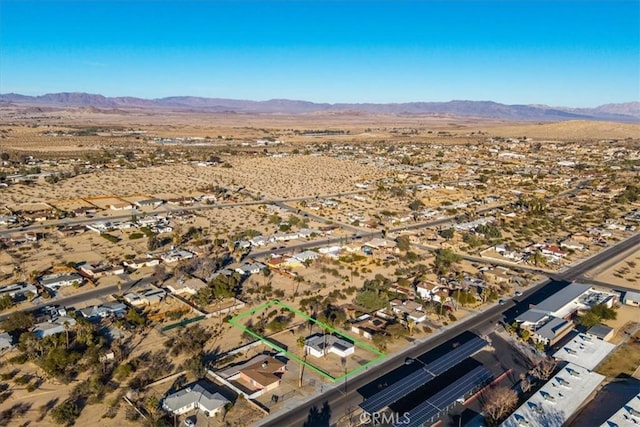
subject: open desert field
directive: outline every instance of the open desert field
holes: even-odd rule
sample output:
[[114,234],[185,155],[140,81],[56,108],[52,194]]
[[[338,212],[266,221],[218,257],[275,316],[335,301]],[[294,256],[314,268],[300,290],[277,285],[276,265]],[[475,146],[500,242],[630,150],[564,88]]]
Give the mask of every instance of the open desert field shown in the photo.
[[640,251],[637,250],[630,253],[627,257],[613,265],[607,269],[599,273],[595,276],[595,280],[607,283],[615,284],[621,286],[640,290]]

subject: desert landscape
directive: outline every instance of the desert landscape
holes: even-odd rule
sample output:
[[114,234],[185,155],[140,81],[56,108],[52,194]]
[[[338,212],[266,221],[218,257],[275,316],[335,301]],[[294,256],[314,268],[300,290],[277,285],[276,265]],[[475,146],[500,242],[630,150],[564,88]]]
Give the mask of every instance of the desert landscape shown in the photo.
[[[540,282],[545,277],[633,236],[639,218],[635,162],[609,173],[623,159],[639,158],[637,137],[640,125],[600,122],[516,123],[485,119],[360,114],[238,115],[126,109],[26,107],[0,105],[2,244],[0,284],[13,295],[2,310],[7,323],[30,309],[40,318],[46,309],[51,323],[73,311],[74,327],[42,341],[52,346],[61,335],[69,352],[54,357],[82,362],[80,372],[53,365],[54,350],[33,353],[27,345],[32,333],[17,325],[4,328],[21,337],[4,354],[0,372],[5,385],[0,409],[4,421],[50,425],[62,422],[102,425],[132,425],[170,419],[159,403],[181,387],[208,376],[231,403],[238,393],[246,398],[227,405],[213,419],[196,414],[211,425],[241,426],[332,385],[330,378],[342,378],[430,336]],[[308,335],[327,333],[317,326],[308,332],[303,317],[267,308],[249,319],[254,337],[227,323],[233,314],[276,300],[330,323],[345,336],[356,337],[376,352],[357,348],[354,356],[312,358],[301,353]],[[264,393],[226,374],[237,363],[280,351],[314,363],[310,369],[290,359],[276,389]],[[637,289],[636,250],[593,278],[597,282]],[[52,282],[77,273],[74,285],[53,287]],[[594,194],[611,202],[598,208],[588,201]],[[95,352],[95,359],[84,358],[76,351]],[[623,319],[633,319],[633,308],[627,306]],[[114,309],[102,318],[87,313]]]

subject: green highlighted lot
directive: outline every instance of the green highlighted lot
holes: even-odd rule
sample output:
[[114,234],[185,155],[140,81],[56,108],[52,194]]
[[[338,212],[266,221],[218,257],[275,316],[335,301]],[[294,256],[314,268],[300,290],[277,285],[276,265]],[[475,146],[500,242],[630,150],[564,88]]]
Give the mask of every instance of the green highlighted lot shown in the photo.
[[[229,320],[230,324],[241,330],[246,334],[260,341],[265,345],[282,353],[287,357],[333,382],[338,382],[366,369],[371,365],[383,359],[386,355],[368,343],[361,341],[352,337],[330,325],[319,321],[304,313],[277,300],[272,300],[239,314]],[[323,358],[306,357],[302,358],[287,349],[296,347],[296,341],[294,337],[286,332],[279,333],[278,340],[274,337],[266,337],[242,323],[247,321],[251,322],[253,316],[263,313],[270,308],[279,309],[280,313],[288,312],[290,317],[296,317],[323,332],[331,334],[355,344],[355,353],[346,358],[345,365],[340,365],[343,363],[337,355],[331,354]],[[308,359],[316,359],[315,363],[310,363]]]

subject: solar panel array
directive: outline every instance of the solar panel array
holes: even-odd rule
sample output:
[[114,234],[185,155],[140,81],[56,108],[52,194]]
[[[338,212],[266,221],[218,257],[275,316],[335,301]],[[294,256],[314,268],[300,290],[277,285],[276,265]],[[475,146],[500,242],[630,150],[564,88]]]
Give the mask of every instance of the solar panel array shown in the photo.
[[443,411],[444,411],[459,398],[464,398],[466,394],[478,387],[484,385],[494,377],[486,368],[479,366],[466,374],[409,412],[407,416],[409,423],[396,423],[393,427],[420,427],[427,423],[431,423],[435,421]]
[[370,414],[376,413],[404,397],[423,386],[432,380],[437,376],[445,372],[475,353],[486,345],[486,341],[478,337],[474,338],[457,347],[447,354],[426,365],[421,369],[413,373],[397,382],[392,384],[369,398],[359,405],[364,411]]
[[424,366],[426,370],[437,376],[445,372],[475,353],[487,345],[487,342],[483,339],[479,337],[474,337],[474,338],[457,347],[449,353]]
[[360,407],[367,413],[372,414],[377,412],[391,404],[396,402],[408,394],[431,381],[435,376],[421,369],[380,391],[360,404]]

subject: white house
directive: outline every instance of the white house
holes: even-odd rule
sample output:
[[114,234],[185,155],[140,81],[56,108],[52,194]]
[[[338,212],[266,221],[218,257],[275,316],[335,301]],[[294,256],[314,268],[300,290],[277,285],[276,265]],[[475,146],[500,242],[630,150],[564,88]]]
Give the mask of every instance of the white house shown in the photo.
[[5,332],[4,333],[0,333],[0,352],[9,349],[13,347],[13,340],[10,334],[9,334]]
[[144,267],[148,267],[155,266],[160,264],[160,259],[156,258],[142,258],[128,261],[124,261],[123,264],[127,267],[132,269],[136,269]]
[[125,294],[123,298],[124,298],[126,302],[133,306],[137,306],[152,305],[159,303],[165,298],[166,292],[162,289],[156,289],[152,288],[145,290],[136,292],[132,292]]
[[429,282],[420,282],[416,287],[416,293],[424,300],[429,300],[440,290],[440,286],[437,284]]
[[87,276],[91,278],[98,278],[111,275],[119,275],[124,273],[124,267],[118,265],[98,264],[93,264],[88,262],[84,262],[79,267],[79,271],[83,273]]
[[312,261],[318,258],[319,254],[317,252],[311,251],[305,251],[292,256],[301,262]]
[[167,284],[166,287],[171,293],[176,294],[185,294],[194,295],[201,289],[202,289],[208,286],[203,280],[196,278],[189,278],[191,279],[179,281],[180,280]]
[[44,287],[53,291],[55,291],[61,287],[70,286],[76,284],[80,284],[84,281],[83,277],[76,273],[72,273],[70,274],[55,274],[42,276],[39,280],[39,283]]
[[640,307],[640,293],[636,292],[629,291],[624,293],[623,303],[626,305],[634,306],[636,307]]
[[253,246],[258,247],[266,245],[268,242],[267,238],[263,237],[265,236],[259,235],[261,236],[256,236],[249,240],[250,244]]
[[246,263],[235,269],[235,271],[242,275],[248,275],[260,273],[267,266],[263,264],[258,262],[254,263]]
[[29,284],[23,284],[19,283],[1,287],[0,288],[0,296],[9,295],[13,299],[20,299],[27,298],[29,294],[36,295],[38,294],[36,286]]
[[205,387],[213,388],[212,384],[205,380],[201,380],[196,383],[192,384],[165,397],[162,402],[162,408],[168,412],[175,415],[180,415],[196,409],[202,412],[205,416],[212,417],[223,411],[226,404],[231,402],[218,392],[211,392]]
[[42,339],[42,338],[64,332],[66,328],[76,325],[76,321],[74,318],[66,316],[60,316],[50,321],[46,322],[39,323],[35,325],[32,331],[37,338]]
[[189,251],[181,249],[174,249],[162,255],[161,258],[165,263],[170,263],[177,262],[181,260],[185,260],[193,258],[195,254]]
[[326,334],[326,335],[317,334],[306,338],[304,349],[306,353],[318,358],[323,357],[332,352],[340,357],[347,357],[355,352],[355,345],[343,338],[333,335]]

